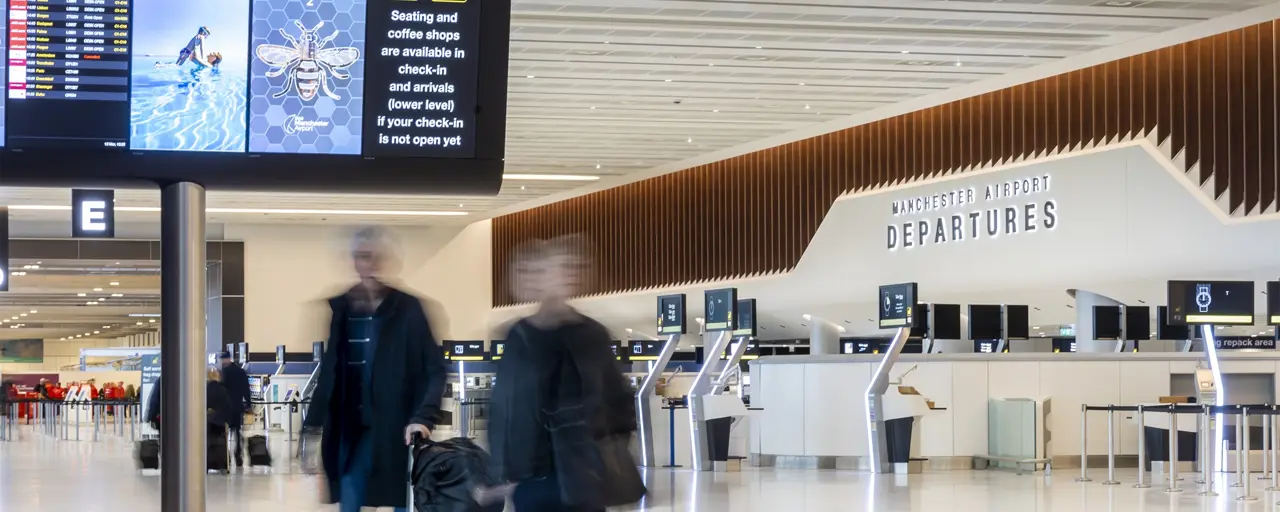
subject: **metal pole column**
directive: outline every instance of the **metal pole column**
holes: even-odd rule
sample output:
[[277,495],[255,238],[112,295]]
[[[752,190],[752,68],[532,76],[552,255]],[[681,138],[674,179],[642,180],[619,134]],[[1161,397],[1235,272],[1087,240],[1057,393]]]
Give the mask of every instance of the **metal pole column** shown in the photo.
[[1248,418],[1248,408],[1246,407],[1241,410],[1240,422],[1243,426],[1243,442],[1237,444],[1242,448],[1238,452],[1237,466],[1241,468],[1242,475],[1241,484],[1243,488],[1242,495],[1237,497],[1237,501],[1254,501],[1258,499],[1251,495],[1251,482],[1249,466],[1250,444],[1250,429],[1247,424]]
[[164,469],[161,473],[161,512],[204,512],[206,508],[206,445],[205,390],[206,342],[205,326],[206,282],[205,194],[203,187],[188,181],[162,185],[161,226],[162,271],[161,364],[164,372],[161,379],[161,451],[164,455]]
[[[1275,492],[1280,489],[1280,456],[1276,456],[1280,453],[1280,425],[1276,425],[1276,415],[1267,416],[1267,424],[1271,426],[1271,487],[1266,489]],[[1271,412],[1275,412],[1275,406],[1271,406]]]
[[1177,414],[1176,407],[1170,406],[1169,429],[1169,443],[1168,486],[1165,491],[1170,493],[1183,492],[1178,486],[1178,463],[1179,457],[1177,447],[1177,435],[1178,431],[1177,422]]
[[1081,411],[1081,476],[1074,481],[1079,482],[1089,482],[1093,481],[1087,475],[1088,468],[1087,455],[1087,405],[1082,404]]
[[1115,479],[1115,454],[1114,450],[1115,446],[1114,430],[1115,422],[1115,413],[1114,409],[1108,409],[1107,414],[1108,423],[1107,428],[1107,457],[1108,469],[1107,480],[1102,483],[1105,485],[1118,485],[1120,482]]
[[1138,428],[1138,445],[1137,449],[1138,453],[1138,471],[1137,469],[1138,482],[1132,487],[1142,489],[1151,487],[1146,481],[1147,455],[1146,451],[1145,434],[1144,407],[1140,404],[1137,409],[1137,413],[1136,417]]
[[1236,456],[1236,471],[1237,481],[1230,486],[1233,487],[1242,487],[1246,475],[1242,472],[1243,466],[1241,460],[1244,454],[1242,446],[1242,441],[1245,434],[1244,424],[1242,416],[1237,416],[1236,435],[1234,440]]
[[1263,416],[1262,427],[1263,440],[1262,441],[1262,468],[1261,475],[1256,479],[1261,480],[1266,480],[1270,479],[1269,454],[1273,448],[1271,444],[1271,423],[1268,416]]
[[1202,416],[1197,420],[1200,424],[1198,440],[1200,456],[1200,473],[1202,482],[1206,487],[1198,495],[1210,497],[1219,495],[1214,491],[1213,470],[1213,447],[1211,423],[1212,419],[1210,407],[1205,404],[1202,408]]

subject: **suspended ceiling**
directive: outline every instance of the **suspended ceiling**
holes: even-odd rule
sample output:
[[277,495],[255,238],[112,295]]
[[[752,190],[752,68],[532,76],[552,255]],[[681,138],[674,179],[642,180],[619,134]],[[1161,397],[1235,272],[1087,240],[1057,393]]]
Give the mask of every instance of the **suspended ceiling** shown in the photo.
[[62,338],[109,339],[157,329],[160,309],[160,284],[159,263],[155,261],[132,261],[110,262],[70,260],[11,260],[10,292],[0,294],[0,339],[34,339],[57,340]]
[[[882,0],[878,1],[624,0],[513,0],[507,143],[507,173],[598,175],[604,183],[813,126],[1086,53],[1121,46],[1126,42],[1272,3],[1268,0],[1110,1],[1102,0]],[[351,195],[210,193],[211,222],[304,222],[463,223],[532,205],[550,195],[571,193],[589,181],[507,181],[497,197],[474,198],[399,196],[371,198]],[[0,204],[66,206],[70,194],[65,190],[0,188]],[[144,209],[120,213],[121,220],[154,218],[159,196],[155,191],[120,191],[116,205]],[[265,213],[238,209],[435,211],[467,214],[447,217],[392,214]],[[68,213],[59,210],[15,210],[16,219],[64,219]]]

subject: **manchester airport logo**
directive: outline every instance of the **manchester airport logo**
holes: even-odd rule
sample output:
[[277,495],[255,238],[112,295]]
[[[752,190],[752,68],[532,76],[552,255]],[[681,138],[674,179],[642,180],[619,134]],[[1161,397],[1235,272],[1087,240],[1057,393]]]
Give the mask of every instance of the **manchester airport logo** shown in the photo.
[[1051,191],[1051,176],[1047,174],[990,184],[982,188],[969,187],[894,201],[891,206],[891,214],[895,219],[886,228],[886,246],[889,251],[987,238],[992,239],[1000,237],[1053,229],[1058,225],[1058,205],[1054,199],[1040,199]]
[[301,133],[314,131],[318,128],[324,128],[330,125],[329,121],[313,120],[306,120],[299,115],[295,114],[286,117],[282,125],[284,132],[289,135],[295,135]]

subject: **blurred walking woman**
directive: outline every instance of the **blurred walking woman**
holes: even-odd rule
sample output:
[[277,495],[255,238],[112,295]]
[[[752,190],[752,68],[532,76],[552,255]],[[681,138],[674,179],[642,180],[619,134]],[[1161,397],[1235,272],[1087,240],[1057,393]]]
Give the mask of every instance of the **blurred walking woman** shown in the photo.
[[499,364],[491,405],[490,438],[494,477],[510,485],[515,512],[588,512],[640,500],[645,490],[627,447],[637,424],[632,395],[610,349],[610,336],[603,325],[572,308],[567,299],[586,291],[590,280],[590,262],[581,238],[568,237],[545,242],[530,243],[518,250],[511,271],[513,294],[517,301],[537,303],[537,312],[515,323],[507,334],[505,353]]

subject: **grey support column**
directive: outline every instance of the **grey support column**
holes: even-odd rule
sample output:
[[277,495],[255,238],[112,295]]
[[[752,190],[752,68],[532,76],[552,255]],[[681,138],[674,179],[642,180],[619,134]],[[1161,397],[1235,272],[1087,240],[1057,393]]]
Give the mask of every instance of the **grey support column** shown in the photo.
[[206,507],[206,423],[205,370],[206,365],[205,322],[206,293],[205,194],[204,188],[189,181],[164,185],[162,189],[162,270],[161,274],[162,300],[162,373],[161,438],[164,469],[161,475],[161,512],[204,512]]
[[835,325],[813,316],[809,321],[811,330],[810,343],[810,353],[814,355],[827,355],[840,353],[839,348],[839,331]]

